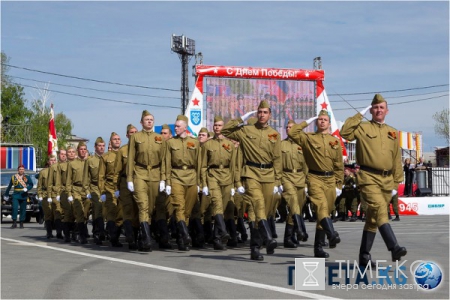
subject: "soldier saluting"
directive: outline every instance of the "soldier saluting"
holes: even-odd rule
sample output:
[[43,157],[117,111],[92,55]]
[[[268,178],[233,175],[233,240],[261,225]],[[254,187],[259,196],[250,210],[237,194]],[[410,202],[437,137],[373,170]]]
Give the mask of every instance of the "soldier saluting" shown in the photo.
[[[359,264],[364,267],[370,263],[374,267],[370,253],[378,228],[385,243],[392,256],[392,261],[397,261],[407,254],[406,248],[399,246],[394,233],[389,223],[387,212],[387,206],[393,195],[397,194],[397,186],[404,179],[399,142],[397,138],[397,130],[385,123],[385,118],[389,110],[387,102],[380,94],[376,94],[368,107],[346,120],[341,130],[341,136],[350,141],[356,140],[356,159],[361,168],[358,174],[358,183],[361,190],[361,194],[367,203],[366,221],[363,232],[359,256]],[[373,119],[368,122],[362,122],[363,117],[369,109]]]

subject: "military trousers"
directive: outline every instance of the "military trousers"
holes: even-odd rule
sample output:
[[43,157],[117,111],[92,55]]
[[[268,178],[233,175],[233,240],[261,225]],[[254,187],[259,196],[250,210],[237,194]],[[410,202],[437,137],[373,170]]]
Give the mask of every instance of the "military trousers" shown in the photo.
[[273,207],[273,198],[274,183],[262,183],[257,180],[250,178],[246,178],[244,182],[244,187],[246,191],[247,198],[246,199],[250,204],[254,213],[255,217],[255,223],[258,224],[262,220],[266,220],[270,208]]
[[155,181],[149,181],[138,178],[134,178],[134,192],[133,196],[137,205],[138,209],[139,223],[146,222],[150,223],[155,207],[156,199],[158,195],[159,191],[159,182]]
[[121,204],[122,210],[123,220],[127,220],[131,221],[133,227],[139,227],[139,223],[138,208],[137,204],[133,197],[133,193],[128,190],[127,183],[124,177],[120,178],[119,189],[119,203]]
[[74,222],[75,219],[73,209],[73,203],[68,201],[68,195],[66,192],[62,192],[60,195],[60,204],[63,215],[63,222]]
[[155,215],[156,221],[162,220],[166,220],[172,215],[174,210],[172,204],[170,200],[170,195],[168,195],[163,191],[164,192],[159,192],[157,198],[156,197],[155,211]]
[[176,222],[188,220],[191,214],[192,210],[194,206],[198,201],[198,185],[186,186],[177,183],[173,183],[171,187],[172,187],[171,198],[172,205],[174,209],[174,211]]
[[378,228],[384,224],[389,222],[387,211],[387,207],[390,202],[392,195],[390,190],[383,190],[377,185],[367,185],[361,186],[361,194],[363,198],[367,204],[366,216],[366,220],[364,228],[364,231],[376,232]]
[[286,219],[287,224],[294,225],[292,217],[294,215],[302,215],[302,209],[306,202],[306,195],[303,187],[299,187],[295,186],[291,181],[287,181],[283,183],[283,191],[282,196],[286,201],[289,209],[289,213]]
[[315,208],[317,219],[316,228],[322,231],[322,227],[320,226],[320,222],[323,218],[330,217],[330,213],[334,210],[334,205],[336,198],[336,187],[335,180],[334,176],[320,176],[309,173],[308,176],[308,191],[309,197]]
[[103,217],[103,203],[100,199],[100,192],[97,187],[90,186],[91,192],[91,196],[92,214],[92,219],[94,220],[101,217],[102,219]]
[[106,220],[107,222],[112,221],[119,227],[123,224],[123,218],[122,207],[120,203],[118,198],[115,197],[114,193],[114,189],[112,189],[106,188],[106,194],[105,192],[106,200],[104,204],[104,205],[106,209]]
[[[390,203],[391,205],[392,203],[392,208],[395,215],[397,216],[399,215],[398,206],[398,194],[397,194],[391,198]],[[390,206],[388,202],[388,210],[390,215],[390,208],[389,210]]]
[[24,222],[26,217],[26,208],[28,196],[23,197],[18,195],[13,194],[12,199],[12,220],[16,220],[19,212],[20,210],[20,215],[19,220],[20,222]]
[[[232,184],[226,185],[221,185],[216,178],[212,177],[208,177],[207,180],[211,202],[212,208],[212,215],[214,216],[218,214],[224,214],[225,210],[230,202],[232,201],[231,190],[233,186]],[[226,216],[225,219],[229,219],[230,212],[227,212],[228,218]],[[234,218],[234,208],[232,213]]]

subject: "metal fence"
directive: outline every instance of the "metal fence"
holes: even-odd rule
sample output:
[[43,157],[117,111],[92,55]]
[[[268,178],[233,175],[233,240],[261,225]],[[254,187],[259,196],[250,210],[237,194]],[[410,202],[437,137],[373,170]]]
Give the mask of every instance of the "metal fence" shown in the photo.
[[431,192],[433,196],[448,196],[450,193],[450,189],[449,185],[450,181],[450,168],[438,167],[428,168],[428,188],[431,188]]

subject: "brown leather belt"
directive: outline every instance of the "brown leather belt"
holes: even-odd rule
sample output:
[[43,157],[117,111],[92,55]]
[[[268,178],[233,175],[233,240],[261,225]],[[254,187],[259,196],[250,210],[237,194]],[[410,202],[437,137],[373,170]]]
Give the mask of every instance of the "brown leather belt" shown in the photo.
[[283,169],[283,172],[294,173],[302,172],[302,169]]
[[375,174],[380,175],[384,177],[389,176],[392,174],[392,170],[381,170],[372,168],[367,166],[361,165],[360,166],[360,170],[362,170]]
[[273,164],[272,163],[266,164],[257,163],[249,161],[248,162],[247,160],[246,165],[259,168],[262,169],[269,169],[273,168]]
[[229,165],[226,166],[222,165],[212,165],[208,166],[208,169],[228,169],[229,167]]
[[[140,164],[142,163],[135,162],[135,165],[143,168],[148,168],[148,165]],[[151,169],[159,168],[160,166],[160,164],[157,164],[152,166],[151,165]]]
[[329,177],[334,175],[334,171],[319,171],[311,170],[310,168],[309,173],[320,176],[324,176]]

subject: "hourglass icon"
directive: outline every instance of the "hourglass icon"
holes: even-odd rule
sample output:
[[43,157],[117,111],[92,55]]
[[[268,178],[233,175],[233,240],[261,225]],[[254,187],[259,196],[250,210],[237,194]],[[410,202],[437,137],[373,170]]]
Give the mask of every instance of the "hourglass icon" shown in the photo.
[[319,286],[319,283],[317,279],[312,275],[313,273],[318,267],[319,262],[302,262],[303,264],[304,269],[308,272],[308,276],[304,279],[303,284],[303,286]]

